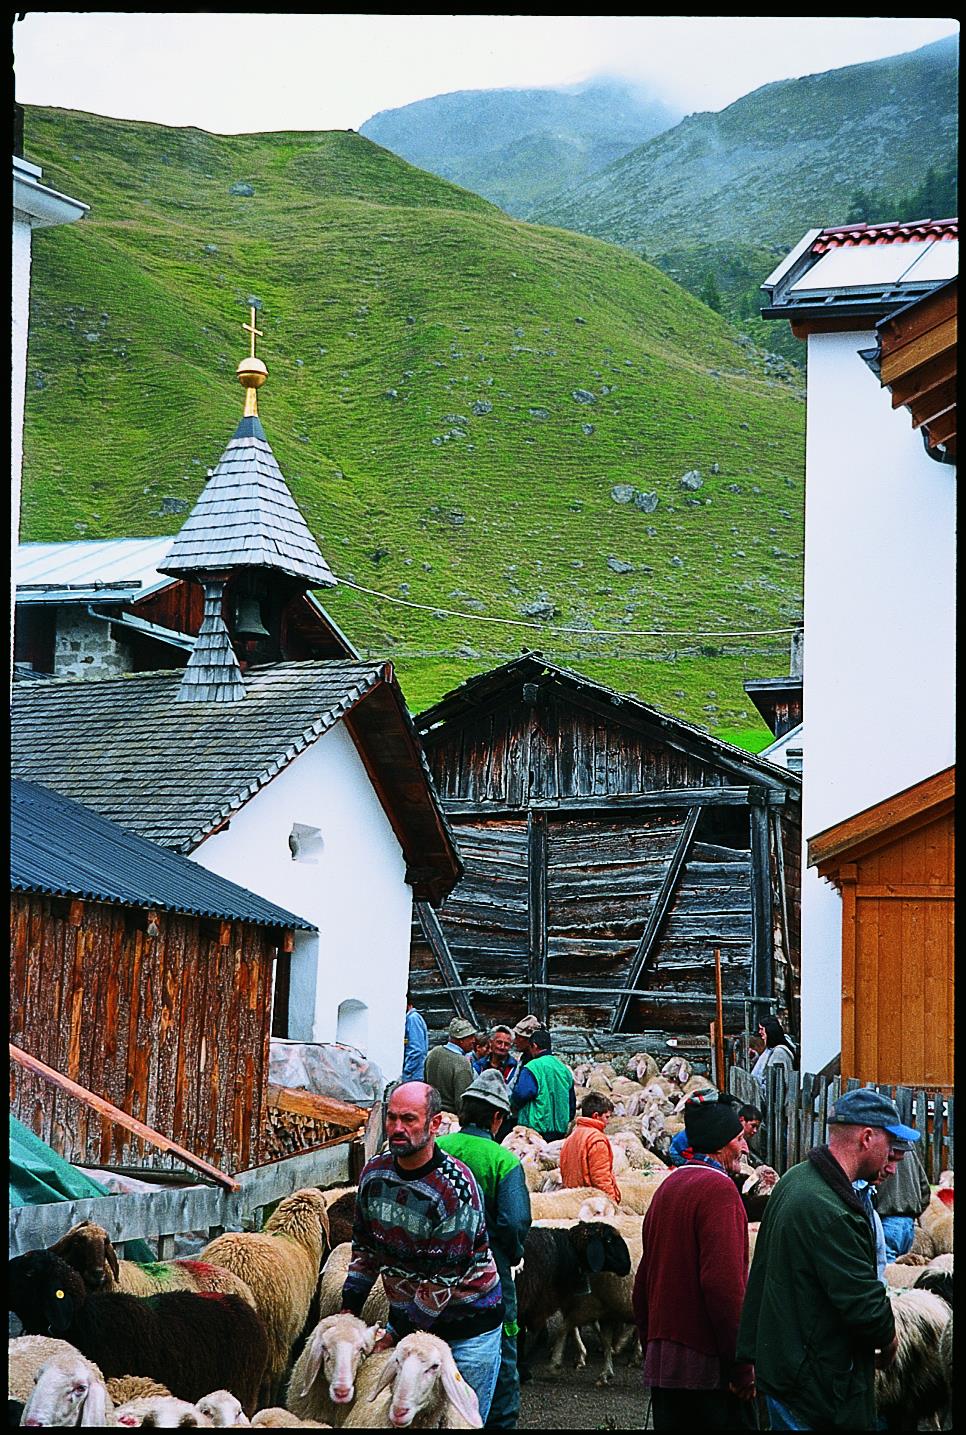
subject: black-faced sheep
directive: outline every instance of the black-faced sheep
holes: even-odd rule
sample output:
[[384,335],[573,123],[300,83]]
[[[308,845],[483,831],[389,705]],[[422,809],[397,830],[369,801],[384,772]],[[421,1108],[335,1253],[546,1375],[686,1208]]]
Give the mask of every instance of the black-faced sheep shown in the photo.
[[48,1331],[69,1341],[109,1377],[127,1374],[147,1375],[159,1381],[181,1399],[195,1401],[215,1387],[233,1389],[247,1411],[254,1410],[269,1347],[261,1316],[238,1296],[213,1293],[166,1292],[144,1300],[124,1293],[90,1294],[74,1268],[49,1252],[35,1250],[9,1262],[9,1307],[20,1318],[28,1334]]
[[288,1364],[292,1348],[306,1323],[317,1285],[321,1261],[329,1239],[329,1224],[324,1195],[316,1188],[303,1188],[282,1200],[260,1232],[228,1232],[216,1238],[201,1252],[203,1259],[225,1267],[244,1280],[251,1289],[269,1335],[269,1354],[262,1390],[262,1401],[266,1404],[276,1399],[281,1378]]
[[562,1228],[531,1227],[525,1242],[523,1268],[516,1280],[519,1325],[521,1329],[520,1362],[522,1371],[526,1371],[526,1344],[534,1333],[543,1331],[552,1314],[560,1312],[567,1321],[572,1303],[589,1290],[589,1277],[605,1271],[624,1277],[631,1272],[631,1259],[627,1244],[614,1227],[598,1220]]
[[916,1430],[920,1421],[936,1421],[947,1400],[947,1382],[940,1355],[941,1336],[953,1313],[946,1302],[928,1290],[889,1290],[898,1340],[897,1356],[889,1367],[875,1372],[875,1389],[877,1410],[889,1430],[901,1431]]
[[374,1356],[361,1367],[358,1378],[356,1400],[345,1422],[345,1428],[417,1428],[478,1429],[483,1427],[475,1392],[458,1370],[449,1346],[444,1340],[424,1332],[414,1332],[402,1338],[392,1351]]
[[[11,1349],[8,1359],[11,1374],[10,1393],[25,1401],[20,1422],[24,1426],[47,1427],[78,1426],[105,1426],[114,1410],[100,1370],[75,1348],[63,1341],[28,1336],[20,1338],[20,1352]],[[25,1390],[25,1376],[32,1361],[36,1362],[29,1391]],[[46,1351],[39,1345],[32,1347],[21,1343],[33,1340],[43,1341]],[[10,1341],[11,1347],[17,1346],[19,1341]]]
[[286,1399],[288,1408],[299,1416],[325,1420],[333,1426],[342,1425],[355,1396],[356,1379],[361,1365],[372,1352],[376,1341],[385,1333],[382,1326],[368,1324],[347,1312],[324,1317],[312,1333],[293,1369]]
[[151,1263],[139,1263],[119,1259],[107,1231],[95,1222],[86,1220],[75,1225],[49,1249],[73,1267],[81,1276],[87,1289],[92,1292],[124,1291],[133,1295],[145,1297],[169,1290],[214,1291],[238,1295],[254,1307],[254,1297],[246,1283],[228,1270],[206,1262],[188,1259]]
[[928,1265],[919,1271],[912,1288],[927,1290],[941,1297],[952,1307],[953,1303],[954,1279],[952,1268],[946,1269],[940,1266]]

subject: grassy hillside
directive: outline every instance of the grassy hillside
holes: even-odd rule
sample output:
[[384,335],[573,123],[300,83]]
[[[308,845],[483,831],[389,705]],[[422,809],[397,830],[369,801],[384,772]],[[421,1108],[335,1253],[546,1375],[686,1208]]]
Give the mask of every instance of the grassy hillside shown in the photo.
[[[231,435],[242,407],[233,369],[248,347],[241,325],[256,298],[270,378],[259,399],[263,423],[294,494],[336,574],[434,610],[401,607],[343,589],[325,594],[327,607],[363,650],[393,657],[413,709],[425,706],[462,678],[531,647],[719,732],[767,734],[741,690],[741,679],[787,672],[786,638],[625,637],[624,629],[697,632],[786,626],[801,614],[803,405],[797,389],[768,377],[765,363],[718,317],[633,253],[583,237],[518,223],[479,198],[417,170],[354,133],[217,136],[55,110],[27,109],[26,150],[50,183],[92,205],[84,222],[34,234],[22,537],[36,540],[172,533]],[[524,621],[536,605],[538,630],[443,617],[438,608]],[[551,634],[547,625],[617,629],[618,636]],[[615,485],[652,497],[618,503]],[[680,484],[698,469],[700,488]]]
[[629,82],[602,78],[578,87],[460,91],[436,96],[374,115],[361,126],[361,133],[414,164],[479,193],[518,217],[526,218],[561,187],[578,182],[677,122],[681,114]]
[[[752,317],[758,286],[776,262],[809,228],[848,222],[857,197],[864,191],[894,195],[913,193],[930,165],[942,171],[955,164],[958,121],[958,42],[953,36],[910,53],[764,86],[717,113],[696,113],[575,186],[566,187],[534,212],[538,219],[620,243],[665,265],[677,280],[698,294],[712,275],[726,307],[760,343],[775,343],[785,354],[802,358],[786,337]],[[886,213],[876,219],[925,218],[930,215]]]

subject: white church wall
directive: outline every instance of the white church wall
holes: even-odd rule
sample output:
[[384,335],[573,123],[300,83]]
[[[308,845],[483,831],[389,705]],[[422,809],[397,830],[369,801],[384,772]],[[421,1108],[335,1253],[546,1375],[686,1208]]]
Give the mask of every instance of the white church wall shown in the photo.
[[[207,839],[190,856],[202,865],[315,923],[319,933],[297,932],[291,970],[289,1035],[293,1040],[336,1042],[360,1046],[388,1080],[397,1077],[401,1068],[413,892],[405,881],[406,860],[348,733],[340,723],[293,761],[232,818],[228,829]],[[308,860],[294,860],[288,840],[296,823],[303,830],[298,849]]]
[[[816,334],[809,339],[805,523],[804,623],[807,647],[803,699],[808,729],[808,751],[803,774],[803,840],[953,763],[954,759],[955,468],[930,460],[905,408],[892,410],[890,396],[857,352],[876,346],[873,332]],[[806,867],[803,853],[802,908],[802,1067],[814,1071],[831,1059],[841,1048],[841,901],[837,890]]]

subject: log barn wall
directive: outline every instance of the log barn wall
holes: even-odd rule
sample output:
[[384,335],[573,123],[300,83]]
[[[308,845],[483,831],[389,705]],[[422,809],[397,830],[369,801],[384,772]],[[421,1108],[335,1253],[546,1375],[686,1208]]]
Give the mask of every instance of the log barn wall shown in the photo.
[[[11,1040],[35,1057],[226,1172],[246,1170],[264,1159],[272,973],[278,933],[245,921],[218,921],[171,912],[157,914],[158,936],[148,936],[146,912],[109,903],[83,902],[20,891],[11,894]],[[180,1170],[179,1162],[12,1063],[10,1070],[11,1112],[71,1162]]]
[[559,1050],[619,1051],[672,1035],[706,1037],[714,1012],[714,949],[720,950],[727,1031],[743,1029],[745,996],[775,996],[784,1019],[797,1027],[797,905],[798,779],[765,763],[744,762],[741,753],[649,708],[539,662],[518,660],[510,682],[504,669],[476,680],[418,720],[433,776],[465,862],[465,875],[436,915],[415,904],[410,986],[435,1040],[456,1011],[479,1024],[516,1021],[527,1010],[553,1023]]

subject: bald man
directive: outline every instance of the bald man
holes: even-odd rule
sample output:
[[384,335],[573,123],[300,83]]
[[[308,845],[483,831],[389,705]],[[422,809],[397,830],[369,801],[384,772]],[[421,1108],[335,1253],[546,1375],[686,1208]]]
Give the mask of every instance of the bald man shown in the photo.
[[342,1295],[342,1309],[359,1316],[375,1280],[381,1275],[390,1307],[387,1335],[377,1348],[385,1348],[412,1331],[426,1330],[448,1341],[460,1373],[476,1393],[482,1419],[486,1421],[499,1369],[504,1311],[500,1279],[487,1237],[483,1200],[475,1178],[465,1163],[443,1152],[436,1144],[442,1106],[439,1091],[426,1083],[412,1081],[397,1086],[390,1096],[387,1113],[388,1151],[371,1158],[360,1175],[355,1208],[351,1259]]

